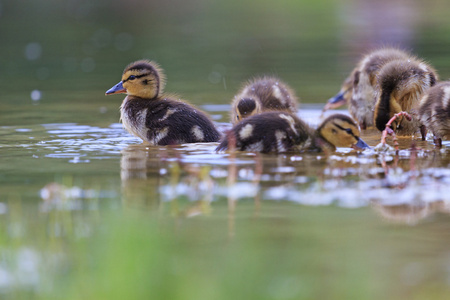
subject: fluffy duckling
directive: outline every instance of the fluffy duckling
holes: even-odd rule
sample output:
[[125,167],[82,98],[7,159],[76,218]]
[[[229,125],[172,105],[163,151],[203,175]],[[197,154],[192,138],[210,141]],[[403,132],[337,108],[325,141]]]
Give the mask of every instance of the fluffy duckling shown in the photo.
[[216,151],[221,151],[235,148],[241,151],[251,151],[267,153],[272,152],[280,153],[283,152],[307,150],[314,150],[319,151],[328,149],[333,151],[338,147],[350,147],[367,148],[368,146],[360,137],[360,132],[355,122],[348,116],[341,114],[335,114],[324,120],[317,130],[314,130],[294,114],[288,112],[278,111],[269,111],[246,118],[234,126],[226,135],[216,149]]
[[374,126],[373,113],[376,101],[377,87],[376,77],[381,68],[387,63],[393,60],[400,59],[410,60],[410,55],[402,50],[394,48],[381,48],[370,52],[361,59],[355,68],[343,83],[341,90],[336,96],[330,99],[324,109],[335,108],[347,103],[349,111],[352,116],[359,124],[362,130]]
[[122,79],[117,85],[106,91],[106,95],[121,93],[127,94],[120,108],[122,122],[127,131],[140,138],[146,143],[153,145],[169,145],[186,143],[207,142],[216,142],[221,138],[213,123],[205,113],[194,107],[180,100],[176,100],[173,96],[161,95],[165,84],[165,78],[163,72],[155,62],[145,60],[141,60],[132,63],[127,66],[123,72]]
[[231,105],[231,122],[233,125],[245,118],[265,111],[278,110],[294,112],[294,114],[297,110],[297,98],[293,90],[288,85],[284,83],[278,78],[265,76],[261,78],[256,78],[248,82],[239,92],[234,98]]
[[422,126],[418,116],[419,101],[422,94],[436,83],[437,75],[434,69],[424,62],[418,59],[410,59],[406,60],[402,59],[391,61],[383,65],[377,76],[377,85],[378,89],[377,98],[374,115],[374,121],[377,128],[381,131],[386,130],[386,125],[395,114],[402,112],[407,112],[413,120],[409,121],[403,117],[399,117],[392,122],[392,129],[396,135],[404,136],[413,135],[420,129],[422,134],[422,138],[425,139],[426,129]]
[[420,101],[419,111],[420,121],[433,133],[435,145],[440,148],[442,145],[442,138],[449,139],[450,137],[450,80],[445,82],[442,82],[429,89],[422,97]]

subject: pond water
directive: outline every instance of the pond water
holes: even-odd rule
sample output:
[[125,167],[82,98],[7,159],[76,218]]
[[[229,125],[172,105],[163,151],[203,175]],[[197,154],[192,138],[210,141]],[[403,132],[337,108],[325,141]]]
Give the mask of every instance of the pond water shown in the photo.
[[[375,46],[396,44],[430,61],[444,80],[450,76],[448,3],[439,0],[411,5],[402,0],[377,2],[344,0],[296,1],[222,1],[193,0],[183,1],[69,1],[37,1],[13,2],[0,0],[0,29],[1,44],[0,49],[0,299],[414,299],[446,299],[450,293],[450,141],[444,141],[442,150],[436,150],[431,139],[401,138],[399,153],[340,148],[334,153],[257,154],[248,152],[215,153],[216,143],[153,147],[145,146],[121,127],[118,110],[123,96],[104,96],[104,92],[119,81],[122,70],[130,62],[144,57],[161,63],[168,77],[166,91],[179,94],[210,114],[222,132],[230,128],[228,114],[230,101],[245,80],[260,74],[278,75],[295,89],[301,100],[299,116],[315,127],[320,121],[323,103],[335,93],[362,53]],[[370,130],[362,132],[363,139],[372,147],[380,143],[380,133]]]
[[[376,298],[394,294],[429,293],[445,294],[449,291],[450,273],[449,231],[450,175],[450,144],[446,141],[442,150],[435,150],[431,137],[425,143],[417,139],[412,150],[412,138],[400,139],[400,152],[375,153],[372,149],[360,152],[345,148],[326,154],[297,154],[215,153],[217,143],[189,144],[170,147],[149,147],[140,144],[140,140],[126,133],[119,122],[103,127],[69,123],[56,123],[27,126],[3,126],[0,217],[2,228],[0,267],[0,292],[8,298],[18,295],[54,297],[66,292],[75,299],[85,292],[94,299],[119,292],[125,294],[131,284],[135,295],[156,293],[162,297],[176,297],[172,284],[189,297],[211,297],[234,294],[226,289],[265,299],[332,297],[354,298],[370,296]],[[321,105],[303,105],[299,116],[315,126],[321,118]],[[227,118],[228,105],[208,105],[201,107],[217,119]],[[362,136],[372,146],[379,143],[380,133],[367,131]],[[218,122],[219,129],[225,130],[231,126],[225,122]],[[240,282],[249,281],[250,288]]]

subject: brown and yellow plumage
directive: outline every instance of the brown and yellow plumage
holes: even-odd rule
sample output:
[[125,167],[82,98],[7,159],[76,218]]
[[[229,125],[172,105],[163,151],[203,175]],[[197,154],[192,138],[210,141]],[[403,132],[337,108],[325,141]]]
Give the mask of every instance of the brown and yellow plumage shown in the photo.
[[254,115],[244,119],[233,127],[222,140],[216,151],[222,151],[234,148],[241,151],[251,151],[267,153],[272,152],[278,153],[287,152],[309,150],[314,150],[318,151],[328,149],[333,151],[337,147],[352,147],[365,148],[369,146],[359,137],[360,133],[358,128],[354,121],[348,116],[341,114],[335,114],[329,117],[315,130],[308,125],[294,114],[288,112],[278,111],[271,111]]
[[220,135],[210,118],[203,112],[187,103],[172,96],[162,94],[165,83],[165,75],[156,63],[145,60],[141,60],[132,63],[127,66],[123,73],[121,82],[116,85],[107,91],[106,94],[126,93],[127,95],[122,104],[120,109],[121,113],[121,120],[125,128],[130,133],[140,138],[146,143],[153,145],[165,145],[202,142],[215,142],[220,139]]
[[446,81],[438,84],[431,88],[426,92],[425,92],[420,101],[419,114],[421,123],[433,133],[436,146],[441,147],[442,145],[442,139],[450,139],[450,81]]
[[247,82],[233,99],[231,105],[231,113],[230,115],[231,123],[235,124],[245,118],[262,112],[274,110],[296,112],[297,110],[297,97],[292,89],[285,83],[275,77],[263,76],[265,77],[256,78]]
[[382,67],[389,62],[395,60],[404,60],[413,59],[410,54],[402,50],[395,48],[386,47],[386,48],[375,49],[362,57],[355,68],[346,79],[343,84],[341,90],[337,95],[330,99],[325,107],[327,109],[339,107],[340,105],[347,104],[349,112],[361,127],[363,129],[374,126],[374,112],[377,94],[377,76]]
[[[436,71],[426,63],[419,59],[410,57],[408,60],[400,59],[391,61],[383,65],[377,76],[377,99],[374,114],[374,121],[377,128],[381,131],[385,129],[388,121],[396,114],[402,111],[406,112],[411,115],[412,119],[410,122],[404,118],[399,118],[394,121],[392,128],[397,135],[404,136],[409,136],[414,134],[420,129],[422,124],[419,119],[418,112],[420,99],[423,93],[436,84],[437,78]],[[423,128],[421,133],[424,135]]]

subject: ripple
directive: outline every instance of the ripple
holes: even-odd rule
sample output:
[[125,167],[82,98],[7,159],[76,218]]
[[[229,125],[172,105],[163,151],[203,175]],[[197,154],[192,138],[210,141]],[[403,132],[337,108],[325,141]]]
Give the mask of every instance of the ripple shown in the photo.
[[[42,125],[47,131],[50,137],[44,141],[39,142],[38,145],[45,149],[53,151],[45,156],[51,158],[71,158],[70,163],[90,162],[90,159],[102,159],[111,158],[119,156],[122,150],[129,145],[142,142],[141,140],[130,135],[123,129],[121,124],[113,124],[106,128],[84,125],[80,125],[72,123],[64,123],[62,124],[46,124]],[[85,156],[87,159],[80,159]]]

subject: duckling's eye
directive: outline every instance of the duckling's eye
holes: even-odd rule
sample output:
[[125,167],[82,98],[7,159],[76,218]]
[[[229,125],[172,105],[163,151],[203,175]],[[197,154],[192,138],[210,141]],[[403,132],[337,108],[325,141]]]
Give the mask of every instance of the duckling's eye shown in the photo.
[[136,76],[134,75],[130,75],[127,80],[132,80],[136,79]]
[[348,134],[352,134],[352,130],[349,128],[345,129],[345,130]]

